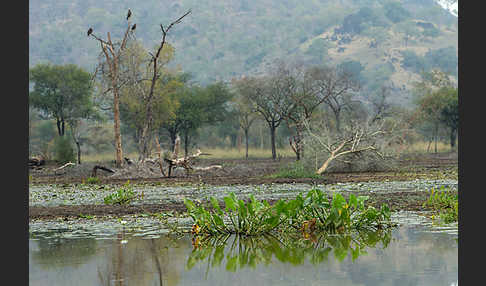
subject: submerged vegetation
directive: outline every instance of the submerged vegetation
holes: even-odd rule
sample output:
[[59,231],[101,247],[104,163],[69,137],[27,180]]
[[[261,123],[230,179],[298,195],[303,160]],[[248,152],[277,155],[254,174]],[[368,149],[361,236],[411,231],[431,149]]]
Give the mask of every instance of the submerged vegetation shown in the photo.
[[294,200],[279,200],[271,205],[266,200],[258,201],[252,194],[248,202],[236,198],[234,192],[224,198],[225,209],[221,208],[217,199],[211,196],[210,200],[213,211],[208,210],[202,205],[197,205],[189,199],[184,200],[188,213],[194,221],[193,233],[209,235],[230,234],[239,234],[248,236],[268,234],[274,232],[294,233],[299,231],[305,235],[309,235],[316,231],[325,231],[329,233],[347,233],[353,230],[377,230],[392,226],[390,218],[391,213],[387,205],[383,205],[380,210],[371,206],[365,207],[364,202],[370,197],[350,195],[348,201],[340,193],[334,193],[331,201],[320,189],[313,189],[304,196],[300,193]]
[[424,202],[423,206],[431,208],[437,215],[433,215],[433,218],[437,217],[443,222],[447,224],[448,223],[458,222],[458,196],[457,192],[454,192],[443,187],[437,189],[432,188],[430,191],[430,195],[428,199]]

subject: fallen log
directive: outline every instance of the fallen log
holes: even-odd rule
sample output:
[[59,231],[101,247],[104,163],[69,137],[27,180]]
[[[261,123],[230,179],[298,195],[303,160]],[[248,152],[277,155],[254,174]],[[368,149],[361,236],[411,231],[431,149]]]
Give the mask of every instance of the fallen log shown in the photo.
[[29,158],[28,165],[30,167],[36,166],[40,166],[45,165],[45,160],[41,158],[37,158],[33,157],[35,158]]
[[112,170],[103,166],[97,165],[95,165],[92,172],[92,177],[96,177],[97,175],[97,170],[99,169],[107,172],[114,173],[116,172]]

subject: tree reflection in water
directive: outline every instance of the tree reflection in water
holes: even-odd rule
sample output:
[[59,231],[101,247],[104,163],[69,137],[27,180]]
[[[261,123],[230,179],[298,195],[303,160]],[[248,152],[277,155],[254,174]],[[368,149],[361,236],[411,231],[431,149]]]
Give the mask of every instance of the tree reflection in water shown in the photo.
[[273,261],[273,257],[283,263],[290,263],[294,265],[301,265],[307,260],[314,265],[321,263],[329,259],[329,254],[333,252],[335,260],[342,261],[350,254],[353,261],[361,255],[366,254],[366,248],[376,248],[380,242],[382,248],[386,248],[391,240],[391,230],[380,230],[375,232],[363,231],[346,234],[332,235],[324,232],[320,233],[310,233],[285,235],[243,236],[233,235],[211,236],[201,237],[197,236],[193,238],[193,250],[186,262],[186,268],[189,270],[199,263],[207,263],[207,273],[210,267],[220,267],[225,259],[225,270],[234,272],[239,268],[249,267],[254,268],[259,264],[270,265]]

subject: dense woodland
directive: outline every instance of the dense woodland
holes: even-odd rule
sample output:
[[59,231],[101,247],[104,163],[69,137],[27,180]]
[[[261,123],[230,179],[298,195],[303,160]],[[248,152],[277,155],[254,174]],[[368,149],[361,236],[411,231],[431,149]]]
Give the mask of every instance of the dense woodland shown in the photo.
[[[324,149],[327,156],[349,137],[364,136],[362,141],[351,141],[353,146],[366,143],[382,153],[381,147],[411,144],[415,142],[445,142],[455,149],[458,128],[457,53],[457,19],[432,1],[370,1],[366,0],[318,1],[237,0],[233,1],[30,1],[29,36],[30,87],[29,102],[29,155],[64,161],[82,161],[82,154],[115,153],[113,98],[107,62],[99,41],[86,33],[91,26],[96,37],[105,38],[108,31],[118,49],[123,39],[116,85],[119,89],[121,133],[124,154],[138,153],[139,160],[153,155],[159,141],[163,150],[171,150],[178,136],[187,155],[197,148],[254,148],[271,149],[273,159],[278,157],[276,149],[290,147],[298,159],[305,158],[308,150]],[[167,41],[161,49],[161,38],[168,25],[188,11],[192,11],[167,32]],[[386,141],[365,141],[378,131],[389,134]],[[155,52],[160,48],[158,70],[154,71]],[[322,142],[323,138],[334,144],[318,146],[314,142]],[[134,12],[129,20],[125,19],[128,7]]]

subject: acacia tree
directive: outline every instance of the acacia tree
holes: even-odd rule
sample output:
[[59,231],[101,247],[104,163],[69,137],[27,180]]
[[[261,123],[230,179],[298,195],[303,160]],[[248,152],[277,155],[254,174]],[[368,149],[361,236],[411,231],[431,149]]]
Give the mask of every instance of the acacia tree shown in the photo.
[[223,83],[219,82],[204,87],[196,86],[184,86],[180,88],[175,92],[171,94],[172,100],[178,104],[172,116],[167,121],[162,124],[162,129],[168,130],[171,141],[171,149],[174,149],[174,144],[178,134],[182,134],[185,152],[187,156],[191,137],[198,128],[204,124],[210,124],[222,121],[226,118],[226,103],[231,99],[232,94]]
[[29,94],[29,103],[34,107],[44,112],[47,116],[55,119],[59,137],[65,135],[65,125],[67,121],[85,117],[89,115],[93,110],[92,99],[92,87],[90,79],[91,75],[82,69],[72,64],[61,66],[46,64],[38,64],[28,72],[30,81],[34,83],[33,89]]
[[296,155],[296,159],[300,160],[304,152],[303,138],[304,122],[309,121],[317,107],[323,103],[326,99],[326,95],[322,95],[322,87],[316,84],[315,76],[318,75],[319,67],[315,67],[305,68],[300,65],[287,66],[281,63],[277,69],[277,76],[281,85],[285,87],[280,89],[286,91],[286,95],[290,100],[289,105],[284,106],[284,108],[279,110],[287,122],[288,127],[295,126],[295,135],[289,139],[292,148]]
[[[437,153],[437,146],[440,128],[441,124],[448,124],[451,129],[451,140],[455,141],[455,135],[457,131],[458,121],[458,116],[457,103],[455,97],[457,97],[457,90],[447,74],[437,70],[435,70],[430,72],[422,74],[422,81],[415,84],[414,91],[417,97],[416,102],[417,106],[415,114],[415,121],[428,123],[433,125],[432,134],[435,143],[434,146],[434,152]],[[455,144],[451,143],[451,147]]]
[[240,80],[233,80],[233,85],[235,89],[236,93],[234,100],[234,104],[236,115],[238,118],[239,127],[244,131],[245,139],[245,158],[248,159],[249,137],[249,130],[251,126],[257,118],[257,113],[249,99],[248,93],[251,92],[248,88],[250,87],[246,85],[244,79]]
[[285,118],[283,114],[287,114],[292,105],[291,99],[287,96],[288,94],[287,90],[289,87],[282,84],[279,78],[274,76],[265,76],[260,78],[246,78],[247,83],[250,87],[251,91],[247,95],[249,99],[255,106],[256,111],[262,115],[269,128],[271,141],[272,159],[276,161],[276,148],[275,144],[276,130]]
[[339,134],[341,127],[341,113],[351,102],[349,97],[351,93],[359,89],[359,84],[356,78],[352,76],[349,72],[344,69],[339,69],[331,67],[324,67],[326,66],[314,69],[313,79],[318,87],[319,92],[318,95],[332,111],[335,118],[336,130]]
[[113,94],[113,106],[114,128],[116,156],[115,158],[117,167],[121,167],[123,163],[123,156],[120,126],[120,114],[119,105],[120,95],[119,91],[121,86],[127,82],[122,81],[119,66],[121,55],[127,44],[130,34],[135,31],[135,23],[133,27],[130,22],[130,18],[128,15],[126,19],[127,23],[127,27],[123,37],[121,43],[113,42],[111,38],[110,32],[107,32],[107,40],[97,37],[92,28],[88,29],[88,37],[91,36],[99,41],[102,52],[104,56],[104,60],[101,60],[95,72],[95,77],[99,70],[101,70],[103,78],[103,80],[109,82],[109,88],[103,93],[110,92]]

